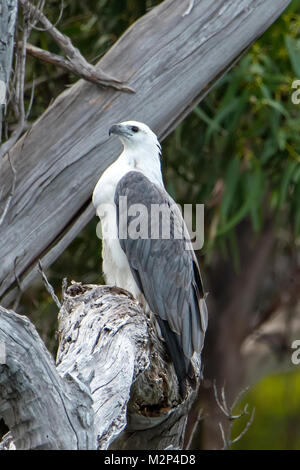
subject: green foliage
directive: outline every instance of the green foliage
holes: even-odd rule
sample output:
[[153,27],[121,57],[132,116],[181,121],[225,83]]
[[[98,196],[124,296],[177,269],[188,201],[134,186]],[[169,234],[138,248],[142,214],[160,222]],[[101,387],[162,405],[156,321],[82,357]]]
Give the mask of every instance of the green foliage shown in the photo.
[[[299,46],[300,10],[299,3],[295,1],[281,17],[252,47],[248,53],[230,73],[223,77],[207,97],[164,143],[164,165],[168,182],[172,181],[171,189],[174,197],[183,201],[204,202],[206,206],[206,240],[205,251],[208,261],[212,250],[229,245],[227,249],[236,251],[233,234],[238,224],[246,217],[250,217],[255,233],[262,229],[266,217],[275,218],[278,228],[291,227],[295,238],[299,236],[300,226],[300,188],[300,107],[292,103],[292,84],[295,78],[300,78],[300,51]],[[222,195],[215,201],[215,182],[223,188]]]

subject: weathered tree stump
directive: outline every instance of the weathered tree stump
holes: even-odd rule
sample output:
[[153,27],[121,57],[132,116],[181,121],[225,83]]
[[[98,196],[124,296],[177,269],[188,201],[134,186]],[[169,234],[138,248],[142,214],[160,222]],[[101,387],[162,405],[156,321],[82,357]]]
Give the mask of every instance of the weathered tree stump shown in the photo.
[[[37,449],[148,449],[182,448],[185,428],[189,409],[197,393],[188,386],[186,396],[183,401],[179,395],[176,375],[163,341],[158,335],[153,318],[148,318],[134,298],[127,292],[116,287],[85,285],[73,282],[64,292],[62,305],[58,317],[59,344],[56,365],[33,326],[28,319],[0,307],[0,343],[4,352],[0,366],[0,413],[11,431],[2,442],[2,448]],[[194,357],[193,361],[199,386],[200,376],[200,357]]]

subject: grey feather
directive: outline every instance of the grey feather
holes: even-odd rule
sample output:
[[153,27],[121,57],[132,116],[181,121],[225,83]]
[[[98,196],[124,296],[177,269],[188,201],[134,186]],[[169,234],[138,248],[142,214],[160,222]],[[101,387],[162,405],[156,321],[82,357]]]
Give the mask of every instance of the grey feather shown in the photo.
[[[184,379],[182,370],[184,370],[186,377],[189,373],[190,359],[195,351],[200,352],[203,346],[205,332],[207,325],[207,310],[204,297],[204,292],[198,263],[193,250],[186,250],[186,243],[190,243],[189,236],[179,209],[174,211],[171,218],[172,222],[170,233],[170,239],[130,239],[120,239],[120,244],[127,257],[133,275],[150,308],[156,316],[167,323],[161,324],[165,339],[169,346],[171,358],[174,362],[179,381]],[[173,208],[175,204],[167,192],[153,183],[139,171],[129,171],[118,183],[115,194],[115,202],[117,210],[117,225],[119,218],[119,196],[127,196],[127,206],[138,203],[146,206],[149,215],[148,222],[148,233],[151,234],[150,225],[151,204],[168,204]],[[174,239],[175,226],[183,228],[185,237],[181,239]],[[127,216],[127,228],[134,217]],[[167,338],[169,329],[176,334],[171,337]],[[180,353],[182,357],[177,357]],[[161,221],[160,227],[162,231]],[[175,342],[178,346],[174,346]]]

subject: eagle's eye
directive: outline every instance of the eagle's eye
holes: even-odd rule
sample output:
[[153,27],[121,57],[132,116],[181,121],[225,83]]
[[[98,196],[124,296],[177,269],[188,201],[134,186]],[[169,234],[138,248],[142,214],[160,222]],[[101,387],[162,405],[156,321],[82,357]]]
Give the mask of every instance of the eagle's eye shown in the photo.
[[131,130],[136,133],[137,131],[138,133],[139,129],[137,126],[133,126],[132,125]]

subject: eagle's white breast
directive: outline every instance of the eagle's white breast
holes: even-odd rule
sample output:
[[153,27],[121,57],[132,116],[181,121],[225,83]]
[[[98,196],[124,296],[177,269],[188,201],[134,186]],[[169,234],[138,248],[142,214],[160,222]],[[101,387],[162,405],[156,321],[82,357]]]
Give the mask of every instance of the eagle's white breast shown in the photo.
[[[106,169],[99,180],[93,192],[93,203],[101,222],[102,232],[102,247],[103,273],[107,284],[114,285],[125,289],[132,293],[135,298],[144,303],[143,297],[132,275],[127,258],[119,243],[117,226],[116,207],[114,201],[115,193],[117,185],[121,178],[131,171],[140,171],[154,183],[164,188],[161,174],[159,157],[157,152],[157,158],[155,159],[147,154],[147,150],[139,149],[136,151],[129,149],[125,149],[116,161]],[[104,212],[105,204],[108,210]]]

